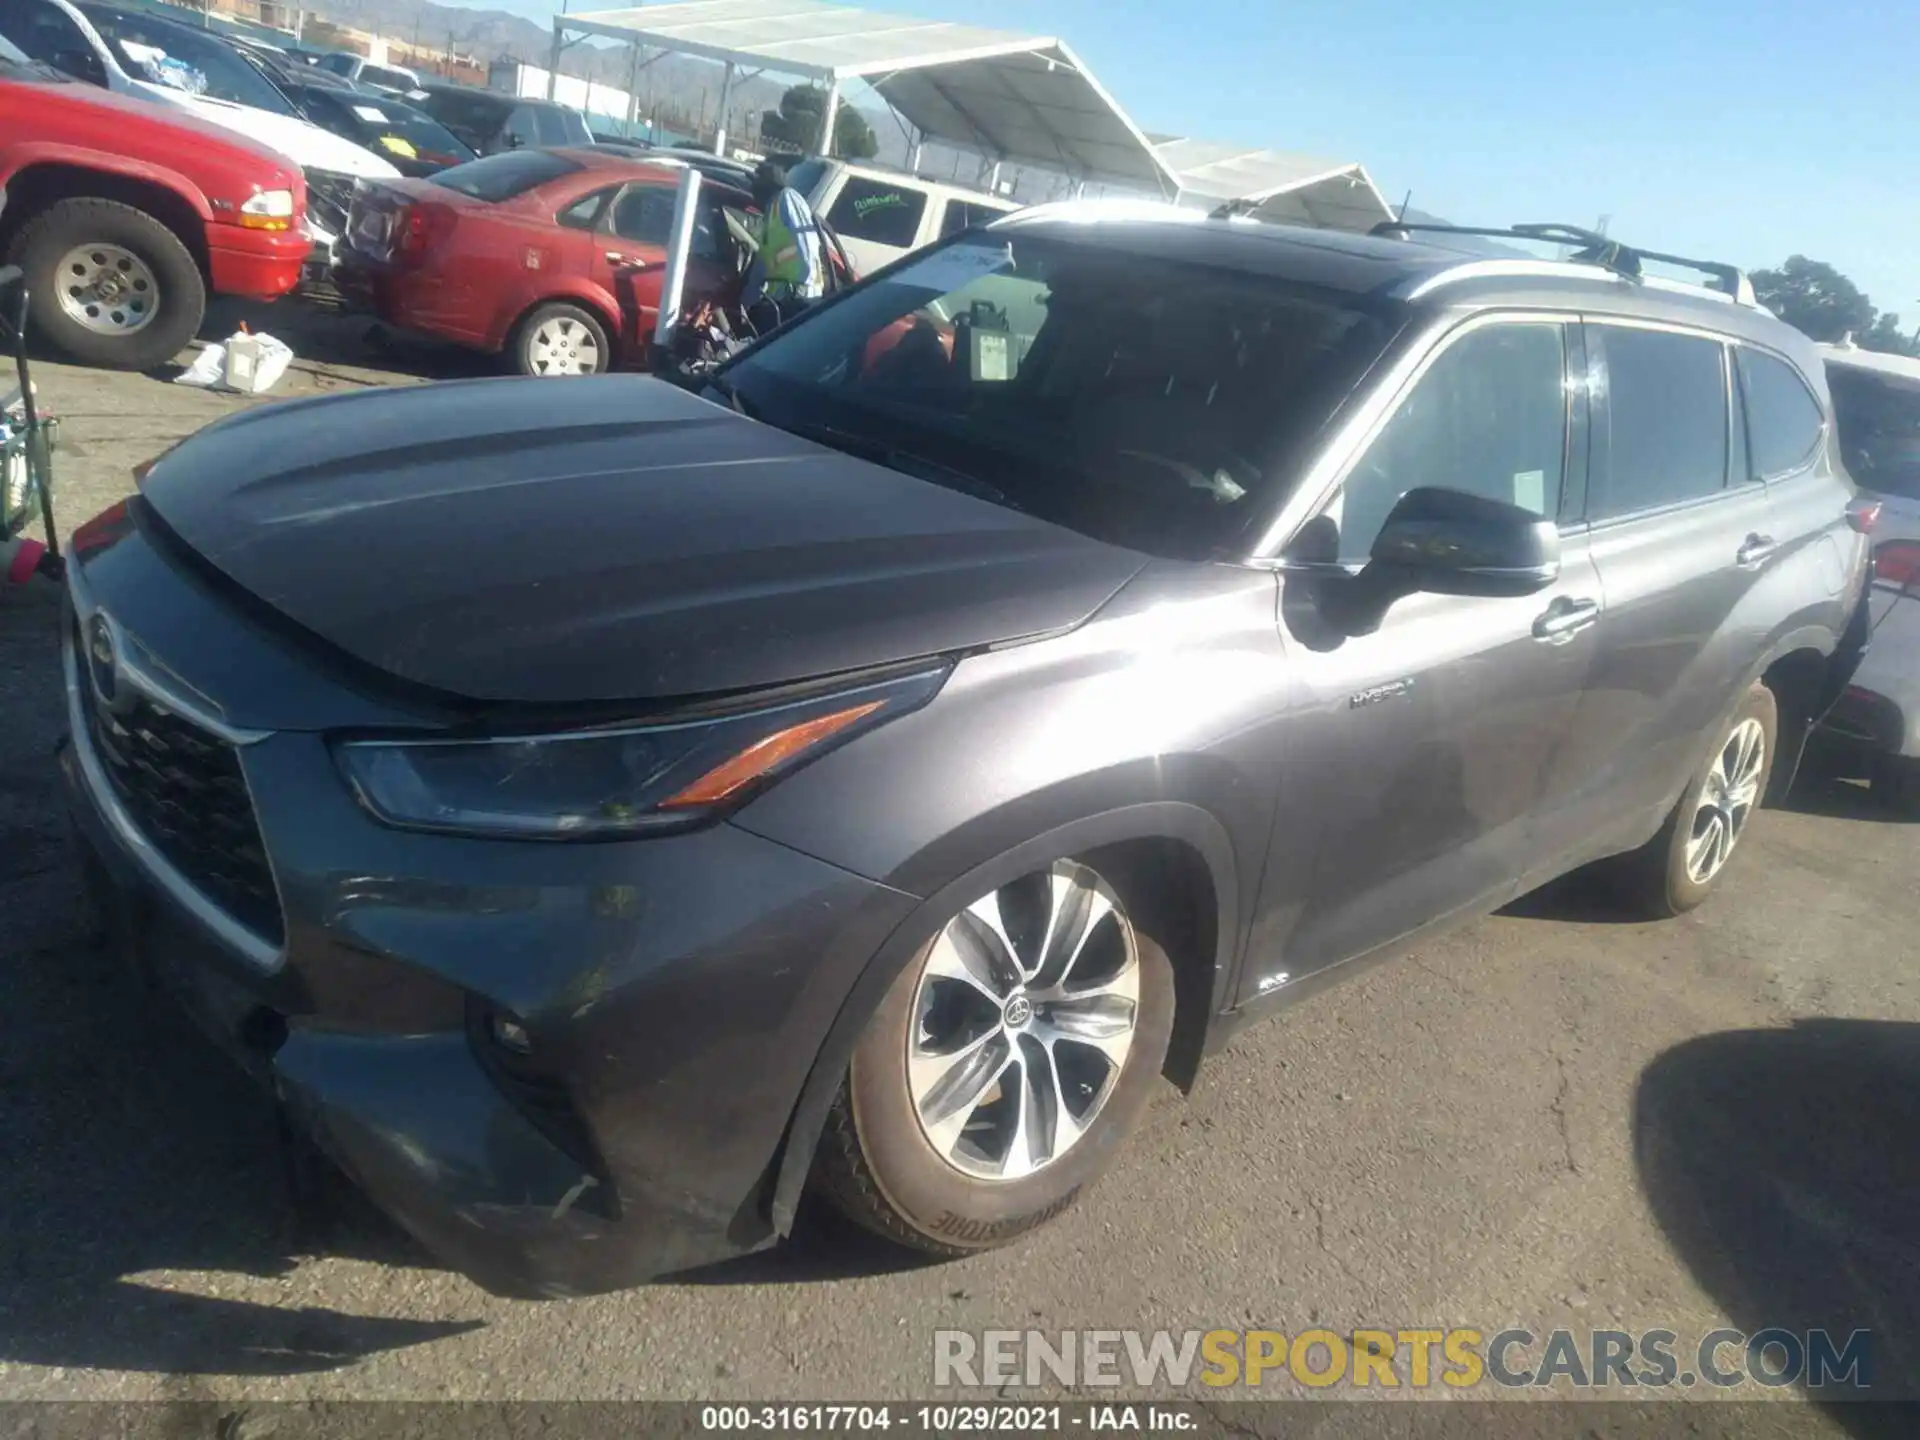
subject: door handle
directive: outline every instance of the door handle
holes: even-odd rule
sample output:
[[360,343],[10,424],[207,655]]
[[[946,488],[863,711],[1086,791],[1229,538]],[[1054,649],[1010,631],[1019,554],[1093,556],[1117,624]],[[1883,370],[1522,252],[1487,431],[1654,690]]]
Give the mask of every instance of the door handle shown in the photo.
[[1600,609],[1598,602],[1591,599],[1576,599],[1562,597],[1555,600],[1549,608],[1534,620],[1532,630],[1534,637],[1543,641],[1560,642],[1596,623],[1599,617]]
[[1777,546],[1771,537],[1758,534],[1750,534],[1736,553],[1736,564],[1742,568],[1756,568],[1762,565],[1775,553]]
[[611,251],[606,251],[603,256],[608,263],[618,265],[628,263],[628,257],[621,252]]

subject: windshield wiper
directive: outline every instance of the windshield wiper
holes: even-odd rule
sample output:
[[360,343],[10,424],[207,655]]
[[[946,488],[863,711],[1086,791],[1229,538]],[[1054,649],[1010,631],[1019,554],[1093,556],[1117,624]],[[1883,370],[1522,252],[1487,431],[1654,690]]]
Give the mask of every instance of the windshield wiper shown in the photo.
[[908,475],[957,490],[1022,513],[1028,513],[1025,507],[994,485],[968,472],[902,447],[823,424],[797,422],[780,426],[790,432],[851,455],[874,462]]

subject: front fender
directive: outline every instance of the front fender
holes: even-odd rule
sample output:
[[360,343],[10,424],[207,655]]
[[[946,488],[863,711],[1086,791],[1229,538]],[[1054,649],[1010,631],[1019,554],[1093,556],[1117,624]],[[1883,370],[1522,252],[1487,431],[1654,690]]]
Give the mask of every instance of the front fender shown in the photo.
[[[1244,927],[1240,922],[1241,885],[1229,836],[1217,818],[1195,805],[1171,801],[1147,801],[1071,820],[977,863],[927,892],[924,900],[886,939],[853,985],[822,1046],[799,1097],[778,1159],[770,1205],[772,1222],[779,1233],[789,1232],[818,1142],[856,1043],[889,988],[946,921],[972,900],[1055,859],[1135,840],[1172,840],[1189,846],[1206,865],[1213,887],[1216,910],[1206,1024],[1193,1031],[1197,1048],[1204,1047],[1211,1021],[1228,1005]],[[917,855],[912,868],[925,875],[940,861]],[[947,840],[928,848],[935,853],[955,853]]]
[[81,146],[49,141],[28,141],[8,145],[0,157],[0,189],[12,185],[24,172],[41,165],[94,171],[162,186],[188,205],[203,221],[213,219],[210,203],[195,183],[173,168],[122,155]]

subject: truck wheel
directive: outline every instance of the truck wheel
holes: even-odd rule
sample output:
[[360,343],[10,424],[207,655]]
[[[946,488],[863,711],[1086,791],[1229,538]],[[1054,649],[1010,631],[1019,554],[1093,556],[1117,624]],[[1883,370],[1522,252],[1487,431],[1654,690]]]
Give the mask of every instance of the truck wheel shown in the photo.
[[30,324],[51,346],[80,363],[115,369],[144,370],[168,362],[196,335],[204,316],[207,290],[197,265],[181,240],[165,224],[133,206],[104,199],[70,198],[53,204],[21,229],[11,256],[21,266],[30,295]]
[[956,913],[892,986],[858,1043],[823,1136],[813,1175],[816,1188],[854,1221],[906,1248],[952,1258],[1006,1244],[1058,1216],[1106,1168],[1145,1103],[1166,1056],[1175,1008],[1174,976],[1165,951],[1137,927],[1108,881],[1086,864],[1066,859],[1001,887]]
[[610,368],[612,355],[605,329],[591,313],[577,305],[559,302],[538,306],[519,323],[510,351],[519,374],[536,377],[596,374]]
[[1658,834],[1640,850],[1621,858],[1618,876],[1622,897],[1634,912],[1653,918],[1671,918],[1699,906],[1709,896],[1767,792],[1777,743],[1778,713],[1775,696],[1764,684],[1753,684],[1702,770],[1689,785]]

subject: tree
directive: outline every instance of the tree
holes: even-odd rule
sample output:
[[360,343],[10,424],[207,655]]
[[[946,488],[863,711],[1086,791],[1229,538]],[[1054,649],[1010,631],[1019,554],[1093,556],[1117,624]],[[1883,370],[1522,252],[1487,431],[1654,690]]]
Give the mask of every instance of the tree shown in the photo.
[[[801,83],[788,89],[782,97],[779,109],[762,112],[761,133],[762,142],[770,148],[813,154],[820,152],[827,92],[816,86]],[[856,108],[843,104],[836,109],[834,154],[851,159],[869,159],[878,153],[878,141],[865,117]]]
[[1780,269],[1755,271],[1750,278],[1757,298],[1772,312],[1816,341],[1834,343],[1850,332],[1861,338],[1873,329],[1876,308],[1859,288],[1830,265],[1798,254],[1791,256]]
[[1900,356],[1920,356],[1920,348],[1914,344],[1912,333],[1902,328],[1899,315],[1892,312],[1881,312],[1872,327],[1856,336],[1856,342],[1861,348]]

